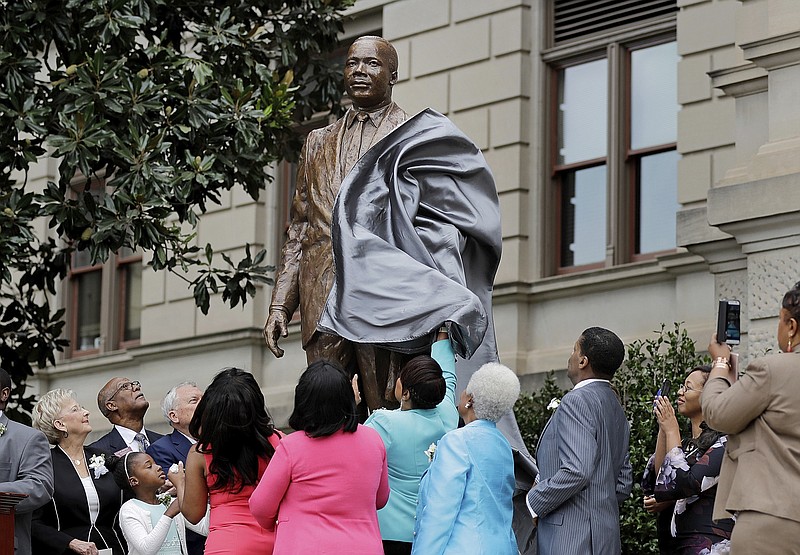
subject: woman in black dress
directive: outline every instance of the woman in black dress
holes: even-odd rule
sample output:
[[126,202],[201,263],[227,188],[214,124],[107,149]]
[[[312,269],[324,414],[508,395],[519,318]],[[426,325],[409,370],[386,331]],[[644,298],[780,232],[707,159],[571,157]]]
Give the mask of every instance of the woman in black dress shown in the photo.
[[657,396],[654,408],[659,427],[656,451],[650,459],[645,471],[642,484],[645,495],[644,506],[650,513],[659,513],[659,549],[662,554],[693,555],[726,554],[733,525],[732,519],[712,522],[712,513],[727,436],[705,426],[700,401],[701,393],[710,371],[710,366],[700,366],[691,370],[678,390],[677,406],[679,413],[691,420],[692,436],[681,440],[678,422],[669,399]]
[[32,555],[56,555],[76,553],[83,555],[96,555],[100,549],[111,548],[114,555],[121,555],[125,553],[116,521],[123,495],[104,465],[105,455],[102,451],[83,445],[92,428],[89,422],[89,412],[79,405],[72,390],[56,389],[44,394],[33,409],[33,426],[44,433],[53,447],[51,451],[55,489],[52,501],[35,511],[32,522]]

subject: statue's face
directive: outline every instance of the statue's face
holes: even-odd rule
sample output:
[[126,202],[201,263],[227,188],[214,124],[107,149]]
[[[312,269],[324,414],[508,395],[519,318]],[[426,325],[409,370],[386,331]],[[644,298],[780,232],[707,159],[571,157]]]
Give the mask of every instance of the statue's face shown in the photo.
[[347,93],[357,107],[363,109],[376,109],[388,104],[391,100],[392,87],[397,81],[396,73],[392,73],[389,63],[391,58],[388,46],[378,41],[366,39],[356,41],[349,50],[344,72],[344,82]]

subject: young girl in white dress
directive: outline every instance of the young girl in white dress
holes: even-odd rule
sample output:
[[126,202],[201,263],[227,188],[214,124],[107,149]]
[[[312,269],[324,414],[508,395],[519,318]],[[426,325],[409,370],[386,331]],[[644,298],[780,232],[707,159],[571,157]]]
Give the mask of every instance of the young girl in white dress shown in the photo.
[[123,504],[119,513],[120,526],[127,542],[129,555],[183,555],[187,553],[185,534],[186,527],[202,535],[208,535],[208,514],[196,525],[186,522],[180,511],[180,501],[183,497],[184,477],[183,464],[173,465],[169,473],[169,478],[176,490],[178,496],[165,503],[160,501],[158,492],[166,483],[166,475],[147,453],[130,452],[120,458],[112,457],[106,465],[112,472],[118,485],[125,491],[132,491],[134,497]]

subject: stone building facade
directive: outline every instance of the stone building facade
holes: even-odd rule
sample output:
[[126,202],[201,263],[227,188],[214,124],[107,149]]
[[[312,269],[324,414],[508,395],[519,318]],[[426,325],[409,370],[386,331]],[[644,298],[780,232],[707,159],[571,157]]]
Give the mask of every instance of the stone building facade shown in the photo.
[[[743,359],[773,347],[780,294],[800,278],[800,13],[795,0],[645,0],[633,4],[598,0],[359,0],[349,11],[344,41],[363,34],[381,33],[397,47],[401,66],[394,99],[410,113],[429,106],[447,115],[481,147],[495,174],[503,217],[504,252],[493,295],[500,359],[518,373],[525,389],[535,388],[546,371],[564,369],[577,335],[593,324],[614,329],[626,342],[650,336],[663,323],[681,322],[702,349],[714,328],[717,297],[734,297],[742,300]],[[171,385],[190,378],[204,388],[219,368],[234,365],[254,371],[279,426],[284,424],[291,408],[294,384],[305,364],[296,321],[283,343],[287,355],[275,360],[260,336],[270,292],[267,287],[242,309],[227,310],[217,301],[207,317],[195,309],[191,293],[178,278],[125,266],[133,257],[109,262],[95,278],[98,326],[55,367],[38,375],[38,388],[71,387],[87,407],[95,408],[94,394],[111,376],[124,375],[141,382],[151,404],[147,427],[166,429],[156,405]],[[276,182],[257,203],[241,192],[232,192],[202,218],[197,242],[237,254],[246,242],[266,246],[276,261],[282,242],[292,181],[291,168],[278,167]],[[78,312],[78,271],[63,286],[63,305]],[[97,434],[108,425],[94,408],[93,419]],[[79,315],[71,314],[71,334],[80,335]],[[40,167],[42,181],[56,169],[52,163]],[[138,325],[133,341],[125,335]]]

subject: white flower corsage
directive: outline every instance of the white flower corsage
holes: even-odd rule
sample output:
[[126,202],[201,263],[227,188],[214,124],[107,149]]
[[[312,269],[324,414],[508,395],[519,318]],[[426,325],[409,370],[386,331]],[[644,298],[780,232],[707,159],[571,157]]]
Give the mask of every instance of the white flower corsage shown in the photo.
[[171,504],[172,500],[172,496],[168,493],[164,492],[166,493],[160,493],[156,495],[157,501],[167,507]]
[[428,449],[424,451],[428,458],[429,462],[432,462],[436,449],[436,443],[431,443]]
[[558,408],[560,404],[560,399],[553,397],[555,398],[552,398],[547,406],[548,411],[549,410],[554,410]]
[[90,457],[89,462],[89,468],[93,470],[95,479],[99,479],[104,474],[108,473],[108,469],[105,465],[105,455],[101,454],[97,454]]
[[0,436],[1,436],[5,433],[6,429],[6,425],[2,423],[0,423]]

